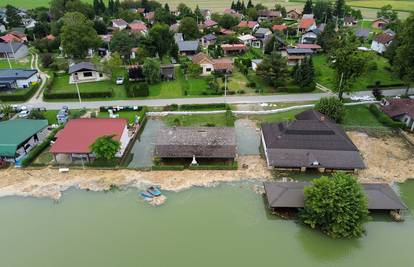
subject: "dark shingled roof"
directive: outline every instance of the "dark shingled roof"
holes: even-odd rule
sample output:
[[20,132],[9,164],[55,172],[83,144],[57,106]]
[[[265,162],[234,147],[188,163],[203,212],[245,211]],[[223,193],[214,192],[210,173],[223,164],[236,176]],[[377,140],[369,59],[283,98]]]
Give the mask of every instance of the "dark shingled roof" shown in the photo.
[[190,158],[194,156],[198,158],[234,158],[236,155],[236,138],[234,128],[224,127],[174,127],[170,128],[164,128],[158,133],[155,149],[155,156],[166,158]]
[[0,69],[0,80],[4,81],[13,81],[18,80],[27,79],[38,73],[39,72],[35,69]]
[[26,46],[22,43],[14,42],[10,43],[0,43],[0,53],[8,53],[17,52],[21,47]]
[[360,169],[365,167],[362,159],[357,148],[342,129],[337,125],[317,111],[313,110],[308,110],[296,116],[297,120],[288,122],[276,123],[266,123],[262,124],[262,131],[267,152],[267,159],[270,166],[282,168],[298,168],[302,167],[315,168],[344,169]]
[[94,64],[93,64],[89,62],[80,62],[82,63],[75,64],[70,66],[69,69],[69,74],[71,74],[83,70],[81,71],[86,70],[95,71],[97,70]]
[[381,110],[389,116],[393,118],[404,115],[407,115],[413,118],[414,118],[414,99],[389,99],[391,100],[387,100],[388,104],[388,105],[381,106]]
[[[304,187],[312,184],[308,182],[265,182],[264,187],[268,203],[270,208],[304,208]],[[407,209],[407,207],[400,199],[391,187],[387,184],[361,184],[368,199],[368,210],[396,210]]]

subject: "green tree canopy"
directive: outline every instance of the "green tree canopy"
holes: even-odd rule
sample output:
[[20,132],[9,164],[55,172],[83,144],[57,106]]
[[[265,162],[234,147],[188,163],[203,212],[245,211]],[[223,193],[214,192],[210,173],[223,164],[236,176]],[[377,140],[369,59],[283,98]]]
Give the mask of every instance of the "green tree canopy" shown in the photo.
[[[235,26],[239,23],[239,20],[235,17],[229,14],[224,14],[223,17],[222,15],[218,21],[218,23],[222,28],[229,29]],[[255,14],[252,13],[251,15],[250,13],[247,15],[258,18],[257,17],[257,12],[254,8]]]
[[148,37],[152,47],[155,49],[154,53],[158,53],[158,55],[161,59],[164,55],[167,55],[172,50],[173,44],[175,44],[174,40],[174,36],[167,25],[165,24],[161,24],[157,23],[149,30]]
[[303,14],[312,14],[313,12],[313,5],[312,0],[306,0],[303,11]]
[[22,25],[22,18],[18,15],[18,11],[14,6],[8,5],[7,4],[6,9],[7,24],[8,28],[10,28],[17,27]]
[[256,73],[264,79],[268,84],[277,88],[285,85],[288,73],[287,63],[286,58],[282,57],[279,52],[274,51],[269,55],[265,55],[265,56],[261,64],[257,68]]
[[384,6],[377,12],[377,16],[378,18],[382,17],[391,21],[393,21],[397,20],[398,16],[398,13],[394,10],[390,4]]
[[103,136],[96,139],[94,143],[90,147],[92,151],[96,156],[99,159],[103,159],[110,160],[114,158],[116,154],[119,150],[122,144],[118,141],[113,139],[114,135],[110,136]]
[[330,177],[324,176],[313,181],[311,186],[305,187],[304,193],[305,197],[305,205],[299,214],[299,218],[302,223],[311,227],[319,229],[328,235],[334,238],[353,238],[360,237],[364,232],[363,224],[368,218],[367,200],[361,185],[357,182],[356,178],[348,174],[342,173],[335,173]]
[[200,35],[200,34],[196,20],[192,17],[186,17],[181,20],[179,28],[179,32],[183,33],[184,38],[187,40],[192,40],[197,39]]
[[135,45],[135,41],[133,37],[129,35],[127,31],[117,31],[113,36],[110,42],[110,47],[112,51],[115,51],[119,53],[124,60],[126,60],[130,58],[131,50]]
[[150,84],[152,84],[157,83],[160,79],[160,63],[158,59],[154,58],[146,58],[143,65],[143,73],[147,82]]
[[343,102],[338,98],[334,96],[332,97],[325,97],[321,98],[317,104],[315,105],[315,109],[321,113],[325,115],[332,120],[339,122],[342,120],[345,114],[345,110]]
[[97,47],[100,41],[100,40],[93,26],[93,22],[89,20],[82,14],[78,12],[70,12],[65,14],[63,18],[63,26],[61,30],[61,43],[64,50],[66,54],[71,56],[75,58],[83,58],[87,56],[88,49]]

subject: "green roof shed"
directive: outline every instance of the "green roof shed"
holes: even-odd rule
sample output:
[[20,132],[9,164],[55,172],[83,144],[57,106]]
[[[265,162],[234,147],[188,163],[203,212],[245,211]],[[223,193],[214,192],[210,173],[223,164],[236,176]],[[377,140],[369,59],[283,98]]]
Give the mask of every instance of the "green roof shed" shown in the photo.
[[14,119],[16,120],[8,120],[0,123],[0,156],[7,157],[15,157],[16,151],[17,149],[33,136],[48,126],[48,121],[46,120]]

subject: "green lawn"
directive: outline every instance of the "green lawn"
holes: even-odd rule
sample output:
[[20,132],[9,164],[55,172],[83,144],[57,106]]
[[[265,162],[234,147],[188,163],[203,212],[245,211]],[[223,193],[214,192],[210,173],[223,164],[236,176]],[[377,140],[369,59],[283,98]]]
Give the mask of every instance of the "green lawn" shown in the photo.
[[[375,54],[371,54],[373,55],[372,61],[377,63],[377,70],[369,70],[358,79],[356,81],[353,86],[354,90],[359,91],[367,90],[367,86],[374,85],[376,81],[380,81],[382,85],[390,85],[398,83],[401,83],[401,80],[396,77],[392,72],[388,70],[390,66],[387,59]],[[318,55],[313,57],[313,61],[315,66],[316,74],[316,78],[317,82],[333,90],[335,84],[334,80],[334,76],[335,72],[328,64],[326,55]]]
[[347,106],[345,115],[341,123],[344,126],[348,126],[369,127],[384,127],[370,111],[369,112],[368,106],[364,105],[359,105],[357,106]]
[[180,123],[180,126],[226,126],[226,118],[224,112],[223,114],[219,114],[199,115],[171,115],[164,117],[163,118],[164,122],[169,126],[176,125],[176,120],[178,119]]
[[[14,68],[30,68],[31,56],[30,54],[28,57],[24,58],[18,60],[10,59],[10,63],[13,69]],[[10,66],[7,59],[0,59],[0,69],[9,69],[10,67]]]
[[268,122],[268,123],[273,122],[279,122],[283,121],[294,120],[295,119],[295,115],[308,109],[297,109],[299,110],[294,110],[283,112],[271,114],[261,115],[253,115],[245,116],[249,119],[256,121],[257,123],[261,123]]
[[59,111],[57,110],[48,110],[44,112],[43,111],[44,118],[48,120],[49,125],[56,124],[57,124],[57,117],[56,117]]
[[[93,92],[105,90],[115,87],[112,82],[111,80],[106,80],[104,81],[94,82],[78,83],[79,89],[82,92]],[[76,92],[76,85],[74,84],[69,84],[69,75],[56,75],[55,79],[53,83],[53,89],[51,89],[55,92]]]
[[[136,114],[137,115],[139,116],[140,111],[122,111],[120,112],[116,112],[116,114],[119,114],[119,118],[123,118],[127,119],[129,123],[134,123],[135,119]],[[98,117],[101,118],[109,118],[109,113],[107,112],[99,112]]]

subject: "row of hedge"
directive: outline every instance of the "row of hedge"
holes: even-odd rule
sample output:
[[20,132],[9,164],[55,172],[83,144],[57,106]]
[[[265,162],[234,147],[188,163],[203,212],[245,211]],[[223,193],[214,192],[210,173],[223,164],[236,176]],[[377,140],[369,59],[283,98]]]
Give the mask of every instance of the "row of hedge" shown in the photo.
[[225,164],[217,165],[190,165],[188,168],[188,169],[193,170],[236,170],[238,169],[238,165],[237,160],[230,165]]
[[369,85],[368,84],[367,89],[380,88],[384,88],[399,87],[403,87],[407,85],[403,83],[392,83],[390,84],[381,84]]
[[185,169],[186,168],[182,165],[154,165],[153,167],[152,165],[152,170],[159,171],[169,170],[176,171],[181,171]]
[[39,89],[40,85],[41,84],[37,83],[27,88],[29,89],[15,89],[18,90],[26,90],[26,92],[22,94],[14,92],[10,94],[0,94],[0,100],[6,102],[10,102],[15,101],[22,102],[26,101],[32,97],[36,92]]
[[375,104],[371,104],[369,107],[370,112],[377,118],[379,122],[380,122],[385,126],[389,127],[393,129],[397,129],[399,128],[404,129],[405,127],[405,126],[402,122],[396,121],[391,118],[387,115],[379,110],[377,106]]
[[[59,130],[63,128],[63,126],[60,127],[55,129],[49,134],[49,135],[43,142],[32,149],[27,156],[23,159],[22,164],[23,167],[27,167],[49,146],[51,141],[53,140],[56,134]],[[41,166],[41,164],[37,164],[35,165]]]
[[175,104],[169,105],[164,107],[164,111],[187,111],[206,110],[225,110],[230,108],[229,104],[223,103],[214,103],[212,104],[187,104],[179,105]]

